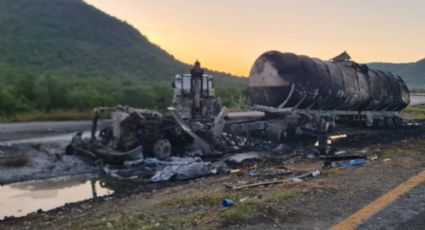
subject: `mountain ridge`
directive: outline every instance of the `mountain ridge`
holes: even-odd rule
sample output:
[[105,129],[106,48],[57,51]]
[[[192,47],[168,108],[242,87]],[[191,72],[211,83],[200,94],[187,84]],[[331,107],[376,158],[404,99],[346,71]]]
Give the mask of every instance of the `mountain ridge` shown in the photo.
[[366,64],[373,69],[388,71],[398,75],[402,77],[409,87],[413,89],[420,89],[425,88],[425,58],[416,62],[402,63],[375,62],[370,63]]
[[[170,82],[175,74],[188,72],[191,66],[176,59],[170,54],[151,42],[139,31],[129,24],[105,13],[81,0],[0,0],[0,31],[5,31],[0,38],[0,65],[4,67],[34,74],[48,74],[76,78],[120,78],[126,80],[140,82],[147,85],[160,84]],[[215,75],[220,86],[227,87],[237,87],[246,85],[246,79],[215,71],[206,71]]]

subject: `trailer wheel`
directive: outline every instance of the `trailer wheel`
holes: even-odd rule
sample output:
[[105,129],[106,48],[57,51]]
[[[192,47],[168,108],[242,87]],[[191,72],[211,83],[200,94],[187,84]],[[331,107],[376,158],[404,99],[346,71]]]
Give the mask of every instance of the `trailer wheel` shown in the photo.
[[373,124],[378,128],[385,128],[386,124],[386,123],[384,119],[379,119],[375,120]]
[[391,128],[394,126],[393,119],[391,118],[386,118],[385,121],[386,127]]
[[373,119],[367,119],[364,124],[365,124],[365,126],[369,128],[373,126],[374,124],[375,126],[375,123]]
[[402,127],[404,122],[403,123],[403,119],[400,117],[394,117],[393,120],[394,125],[397,127]]
[[171,143],[166,139],[163,139],[156,141],[153,147],[153,153],[155,157],[161,160],[164,160],[169,158],[170,156],[171,158]]

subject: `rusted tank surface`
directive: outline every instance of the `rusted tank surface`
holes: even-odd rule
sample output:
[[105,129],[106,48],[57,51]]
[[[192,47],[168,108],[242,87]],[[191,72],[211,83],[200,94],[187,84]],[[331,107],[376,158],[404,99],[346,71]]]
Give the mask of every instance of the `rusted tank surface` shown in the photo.
[[284,108],[289,107],[296,107],[300,109],[369,111],[399,111],[405,108],[410,102],[409,90],[404,82],[400,77],[389,72],[369,69],[366,65],[361,65],[351,61],[323,61],[315,58],[289,53],[283,53],[276,51],[270,51],[261,55],[255,62],[251,70],[249,81],[250,97],[252,104]]

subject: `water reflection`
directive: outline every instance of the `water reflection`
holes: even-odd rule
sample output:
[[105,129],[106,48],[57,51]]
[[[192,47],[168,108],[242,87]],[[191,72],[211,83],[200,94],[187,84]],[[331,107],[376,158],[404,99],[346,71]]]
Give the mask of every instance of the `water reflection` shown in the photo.
[[0,187],[0,218],[2,219],[6,216],[24,216],[39,209],[48,210],[63,206],[67,203],[71,203],[94,198],[100,196],[110,195],[114,192],[107,188],[103,187],[99,181],[82,178],[74,178],[69,177],[57,179],[26,182],[13,184]]

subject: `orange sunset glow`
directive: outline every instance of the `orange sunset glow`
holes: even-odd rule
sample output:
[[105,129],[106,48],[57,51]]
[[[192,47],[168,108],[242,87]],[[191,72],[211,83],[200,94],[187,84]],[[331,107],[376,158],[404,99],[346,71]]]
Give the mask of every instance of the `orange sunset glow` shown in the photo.
[[358,62],[413,62],[425,57],[425,30],[423,26],[425,19],[425,2],[417,0],[404,1],[400,0],[350,0],[326,0],[322,1],[300,0],[232,0],[228,1],[220,0],[157,0],[153,1],[137,0],[85,0],[90,4],[134,26],[151,41],[161,47],[181,61],[191,63],[196,59],[201,60],[202,64],[209,68],[247,77],[253,61],[263,52],[269,50],[277,50],[307,55],[327,60],[345,50]]

